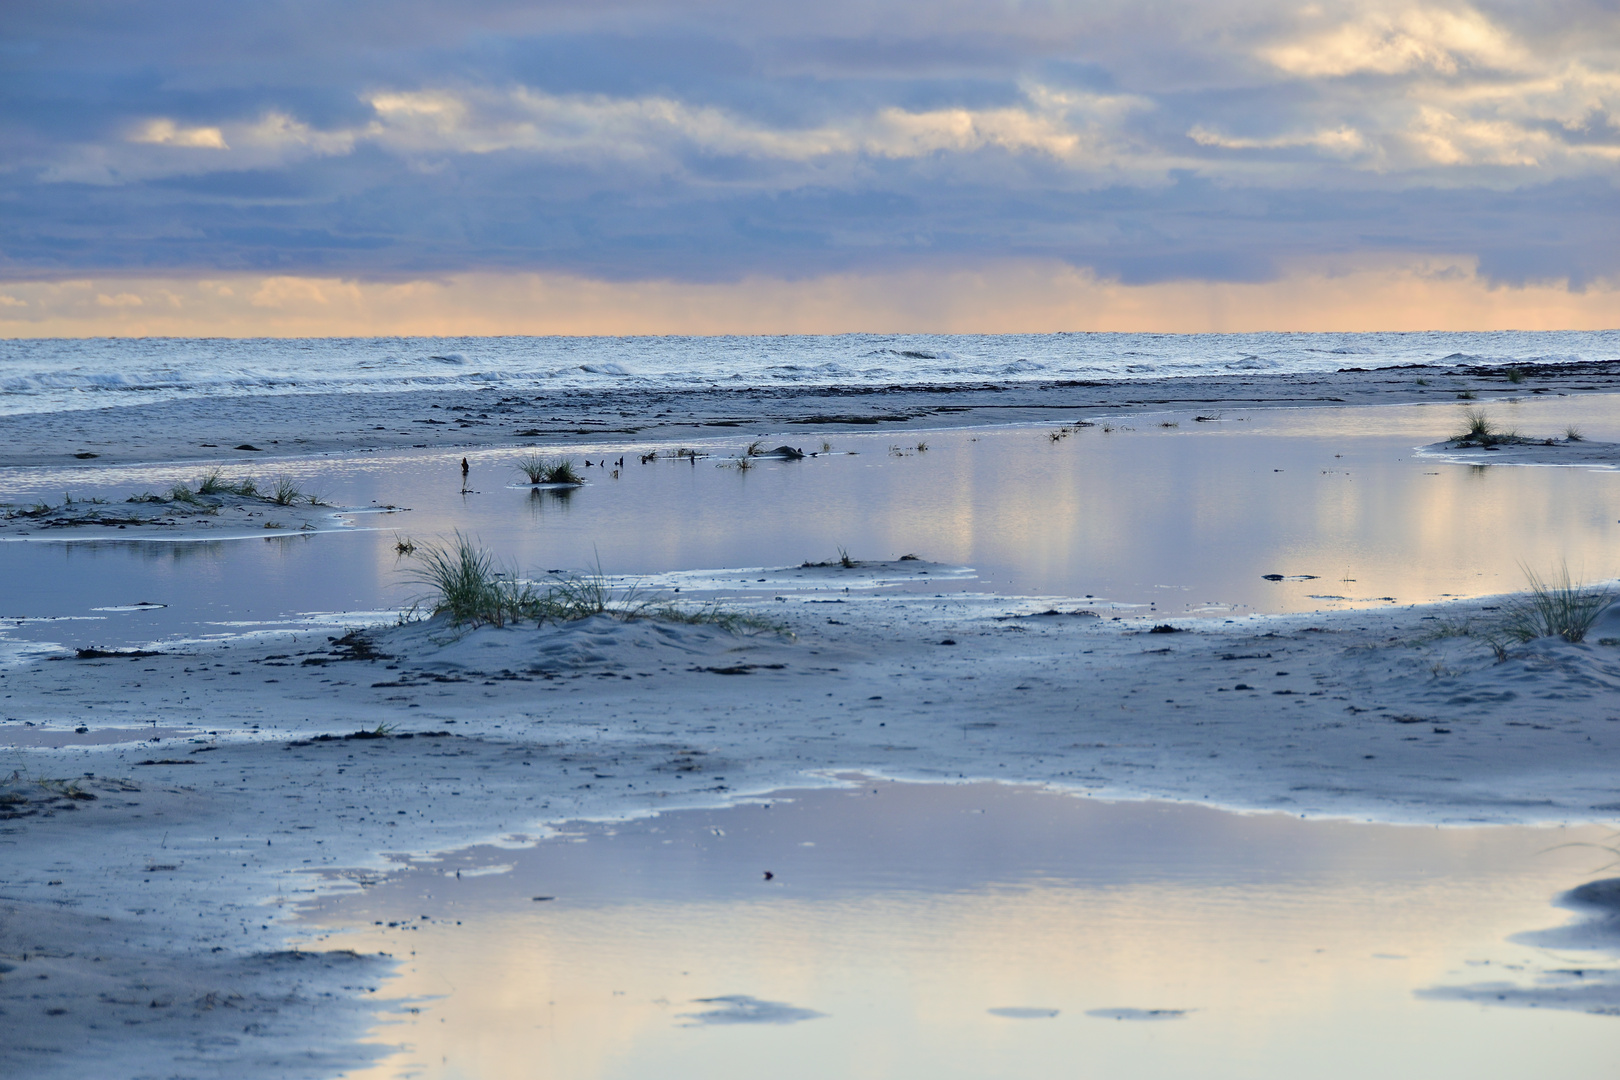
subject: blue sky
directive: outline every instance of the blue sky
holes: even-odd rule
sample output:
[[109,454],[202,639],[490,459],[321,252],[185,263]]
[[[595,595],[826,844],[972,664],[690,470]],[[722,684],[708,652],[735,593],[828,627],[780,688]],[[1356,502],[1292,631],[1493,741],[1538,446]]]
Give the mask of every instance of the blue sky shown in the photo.
[[1205,2],[733,2],[264,2],[10,3],[0,27],[0,276],[22,282],[105,274],[279,273],[388,281],[467,272],[554,272],[591,280],[705,283],[974,266],[1010,259],[1050,260],[1122,283],[1273,281],[1304,259],[1467,257],[1490,285],[1562,282],[1577,290],[1615,274],[1620,257],[1615,175],[1620,152],[1620,6],[1612,1],[1468,4]]

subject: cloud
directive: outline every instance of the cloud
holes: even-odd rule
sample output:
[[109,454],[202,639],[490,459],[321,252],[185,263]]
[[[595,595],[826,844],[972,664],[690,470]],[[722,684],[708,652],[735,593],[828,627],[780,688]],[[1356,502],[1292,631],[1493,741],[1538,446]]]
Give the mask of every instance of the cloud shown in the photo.
[[1469,258],[1492,280],[1594,282],[1620,269],[1620,16],[1599,0],[1550,0],[1547,5],[1376,0],[1186,0],[1009,6],[996,0],[944,0],[925,9],[901,0],[832,0],[807,9],[720,0],[474,0],[455,6],[346,0],[312,23],[292,0],[238,6],[156,0],[137,16],[105,0],[66,0],[19,11],[11,60],[0,135],[0,280],[129,272],[393,281],[489,271],[700,283],[894,273],[939,265],[1056,261],[1125,284],[1195,280],[1258,283],[1309,260],[1358,254]]
[[181,127],[172,119],[158,118],[147,121],[127,137],[129,142],[188,148],[229,150],[220,127]]
[[1038,85],[1027,90],[1018,105],[991,109],[954,108],[913,111],[891,106],[870,113],[846,115],[816,127],[788,128],[771,126],[718,107],[688,105],[668,97],[616,98],[605,95],[554,95],[521,86],[499,91],[436,90],[378,92],[367,98],[380,119],[348,138],[370,138],[399,151],[480,154],[520,151],[577,159],[649,159],[682,149],[704,154],[800,162],[855,155],[900,159],[1001,150],[1077,161],[1097,146],[1095,137],[1107,122],[1149,105],[1144,99],[1072,92]]
[[1262,149],[1279,149],[1301,147],[1314,147],[1336,156],[1352,156],[1366,148],[1367,140],[1354,128],[1343,126],[1330,130],[1322,130],[1296,135],[1283,135],[1261,138],[1226,136],[1196,125],[1188,131],[1188,137],[1201,146],[1216,147],[1233,150]]
[[1338,25],[1260,49],[1260,55],[1286,73],[1307,77],[1340,77],[1358,74],[1396,75],[1417,72],[1453,75],[1465,70],[1506,71],[1521,70],[1529,61],[1528,53],[1512,36],[1472,8],[1397,7],[1393,10],[1364,12]]

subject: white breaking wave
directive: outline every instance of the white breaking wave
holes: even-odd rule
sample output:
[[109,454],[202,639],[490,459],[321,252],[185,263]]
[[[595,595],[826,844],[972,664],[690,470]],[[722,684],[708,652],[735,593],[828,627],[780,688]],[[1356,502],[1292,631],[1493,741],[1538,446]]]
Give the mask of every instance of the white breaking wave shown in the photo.
[[1247,372],[1314,372],[1420,363],[1476,366],[1609,360],[1620,357],[1620,331],[1224,334],[879,335],[599,338],[539,337],[313,339],[53,339],[0,341],[0,414],[44,413],[191,398],[345,392],[363,393],[496,387],[517,393],[615,388],[658,390],[713,386],[924,385],[1241,375]]

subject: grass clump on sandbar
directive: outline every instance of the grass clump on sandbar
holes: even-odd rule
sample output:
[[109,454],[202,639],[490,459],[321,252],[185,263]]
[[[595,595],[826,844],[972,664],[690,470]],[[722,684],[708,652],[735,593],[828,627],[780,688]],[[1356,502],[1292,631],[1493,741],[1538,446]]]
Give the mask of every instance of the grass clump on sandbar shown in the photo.
[[458,531],[453,542],[437,545],[415,545],[412,551],[421,564],[409,572],[410,579],[426,587],[427,593],[416,602],[434,615],[446,615],[454,625],[471,628],[486,625],[565,623],[601,615],[627,620],[647,619],[688,624],[714,625],[730,631],[782,631],[781,626],[749,613],[729,610],[713,605],[681,606],[666,598],[642,595],[635,587],[615,588],[600,566],[588,574],[560,576],[543,589],[520,579],[513,570],[501,566],[494,555]]
[[543,455],[531,454],[520,458],[516,464],[517,470],[526,476],[529,484],[551,484],[576,486],[583,485],[584,480],[575,469],[572,459],[566,458],[551,458]]
[[244,497],[254,498],[261,497],[255,481],[249,477],[233,483],[225,479],[221,470],[212,469],[197,481],[196,494],[203,495],[232,494]]
[[1523,443],[1529,441],[1513,429],[1499,429],[1482,409],[1470,408],[1463,411],[1463,428],[1451,436],[1449,441],[1460,447],[1476,446],[1485,447]]

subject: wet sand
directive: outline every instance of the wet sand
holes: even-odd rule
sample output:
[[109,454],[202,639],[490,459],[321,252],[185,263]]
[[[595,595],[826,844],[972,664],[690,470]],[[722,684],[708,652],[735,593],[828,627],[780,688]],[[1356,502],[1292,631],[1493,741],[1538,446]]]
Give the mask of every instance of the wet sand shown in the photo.
[[1620,361],[1552,365],[1520,365],[1518,382],[1510,381],[1508,369],[1416,365],[1381,369],[1350,368],[1330,374],[1265,374],[1102,382],[1063,381],[921,387],[801,388],[575,391],[539,396],[509,394],[501,390],[226,397],[164,404],[0,417],[0,467],[60,466],[97,459],[100,464],[211,460],[250,460],[379,449],[547,445],[589,438],[622,442],[677,440],[739,429],[764,433],[933,428],[948,426],[1064,421],[1099,412],[1123,413],[1182,408],[1199,410],[1351,404],[1400,404],[1470,400],[1485,405],[1504,397],[1620,391]]
[[[109,1060],[140,1059],[156,1075],[284,1076],[299,1053],[315,1075],[362,1061],[366,1010],[324,1009],[320,1023],[298,1020],[307,1003],[363,1001],[372,960],[286,958],[281,914],[321,890],[364,887],[400,853],[426,854],[483,842],[522,844],[552,821],[714,805],[843,770],[909,779],[1030,781],[1106,798],[1165,798],[1237,808],[1397,822],[1466,823],[1602,822],[1620,816],[1619,612],[1581,643],[1532,641],[1499,663],[1479,634],[1499,617],[1500,601],[1231,620],[1131,619],[987,596],[807,596],[751,603],[784,632],[735,635],[714,627],[612,621],[457,632],[439,623],[172,647],[160,655],[41,659],[0,673],[0,773],[11,775],[0,817],[0,960],[0,1067],[36,1076],[93,1074]],[[304,453],[371,446],[356,420],[419,418],[446,397],[380,395],[372,399],[259,399],[247,413],[222,399],[213,418],[171,406],[73,416],[50,438],[39,420],[5,418],[11,464],[52,465],[100,445],[108,460],[191,460],[241,441]],[[883,424],[970,423],[1193,402],[1383,400],[1615,388],[1607,369],[1488,386],[1480,373],[1454,376],[1461,387],[1417,386],[1412,371],[1171,383],[904,393],[859,411]],[[530,436],[531,403],[431,428],[430,445],[538,442],[623,423],[626,440],[737,422],[777,430],[798,417],[812,433],[857,415],[850,398],[806,394],[688,394],[684,412],[618,400],[630,417],[602,420],[604,400],[586,395],[551,409],[556,429]],[[220,1001],[261,1002],[277,1019],[250,1022]],[[145,993],[164,1000],[132,1025],[120,1011]],[[184,1009],[184,1022],[154,1022],[165,1008]],[[388,438],[425,438],[403,426]]]

